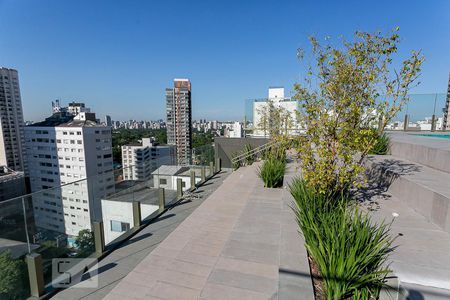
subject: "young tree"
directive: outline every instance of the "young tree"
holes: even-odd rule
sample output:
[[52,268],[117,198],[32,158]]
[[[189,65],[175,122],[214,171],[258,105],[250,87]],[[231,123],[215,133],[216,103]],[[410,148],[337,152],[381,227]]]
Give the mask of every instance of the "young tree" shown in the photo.
[[80,231],[79,232],[75,240],[75,244],[79,251],[78,256],[83,257],[90,255],[95,250],[94,239],[93,233],[89,230],[88,229],[84,229]]
[[392,67],[392,57],[397,51],[397,45],[399,41],[398,27],[393,32],[385,36],[379,32],[374,34],[363,32],[356,32],[352,42],[343,41],[341,48],[328,44],[322,45],[314,38],[310,38],[313,58],[315,64],[308,67],[308,72],[304,82],[296,84],[294,88],[296,93],[294,98],[300,102],[299,118],[306,133],[297,144],[303,176],[310,186],[321,193],[345,192],[349,187],[360,185],[364,159],[375,144],[378,133],[373,128],[378,127],[381,132],[386,125],[408,101],[408,91],[415,85],[424,57],[418,52],[413,51],[408,59],[403,61],[402,65],[398,71]]
[[19,259],[13,259],[9,250],[4,252],[0,253],[0,299],[22,299],[27,298],[28,294],[28,290],[26,270],[26,266],[23,260]]

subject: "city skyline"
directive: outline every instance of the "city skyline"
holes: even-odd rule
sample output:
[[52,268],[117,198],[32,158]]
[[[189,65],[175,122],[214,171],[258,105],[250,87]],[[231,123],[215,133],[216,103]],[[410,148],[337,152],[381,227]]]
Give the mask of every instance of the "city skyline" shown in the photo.
[[[206,6],[201,3],[184,4],[162,3],[149,4],[141,2],[125,7],[107,2],[90,3],[91,10],[83,10],[85,2],[67,3],[47,1],[47,5],[30,1],[0,1],[0,26],[7,29],[0,33],[0,48],[0,65],[18,70],[20,75],[25,119],[35,121],[48,114],[47,103],[59,98],[64,102],[77,101],[88,103],[97,112],[110,115],[112,119],[164,119],[164,91],[167,82],[177,77],[189,77],[196,87],[192,96],[193,118],[242,120],[245,99],[262,97],[267,87],[275,85],[284,86],[289,96],[293,85],[301,75],[301,66],[296,57],[297,48],[307,48],[307,39],[310,34],[322,39],[327,36],[334,38],[350,36],[354,30],[385,31],[400,26],[402,41],[399,54],[406,55],[406,49],[421,49],[426,56],[421,83],[413,93],[444,93],[447,85],[449,58],[450,43],[441,37],[449,35],[448,19],[444,12],[449,10],[450,3],[443,1],[427,6],[408,2],[408,14],[403,3],[390,3],[387,11],[382,3],[376,6],[364,5],[354,2],[337,4],[285,2],[281,4],[270,2],[256,3],[213,3]],[[183,27],[182,48],[170,37]],[[172,24],[159,25],[169,11],[177,21]],[[188,22],[182,22],[184,15],[192,15]],[[33,47],[33,52],[22,51]],[[207,38],[208,44],[199,43]],[[108,33],[114,28],[114,36]]]

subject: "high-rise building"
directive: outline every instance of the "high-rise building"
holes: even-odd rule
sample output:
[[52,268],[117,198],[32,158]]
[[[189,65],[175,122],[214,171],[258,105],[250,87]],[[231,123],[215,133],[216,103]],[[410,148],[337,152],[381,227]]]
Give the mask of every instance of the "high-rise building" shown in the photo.
[[171,165],[175,164],[175,146],[171,145],[160,146],[153,143],[150,138],[143,138],[141,142],[121,146],[122,152],[123,180],[149,180],[152,176],[152,172],[162,165]]
[[177,164],[189,164],[191,160],[192,140],[192,117],[191,94],[191,84],[189,79],[174,79],[174,88],[166,88],[167,132],[167,140],[169,145],[175,145],[176,148]]
[[36,225],[40,229],[49,230],[75,237],[81,229],[91,229],[91,222],[97,219],[101,220],[100,198],[113,193],[115,189],[114,184],[111,138],[111,129],[95,122],[95,113],[81,112],[74,116],[67,111],[60,111],[43,121],[25,127],[25,143],[27,151],[27,163],[26,174],[30,181],[31,192],[42,192],[34,194],[32,199]]
[[105,122],[106,126],[112,127],[112,121],[110,116],[108,115],[106,115],[105,118]]
[[449,118],[450,112],[450,73],[449,75],[449,79],[447,93],[446,100],[446,104],[444,109],[443,110],[444,115],[443,116],[443,123],[442,130],[449,130],[450,128],[450,122]]
[[24,143],[24,138],[23,127],[24,127],[22,106],[20,93],[18,73],[16,70],[7,68],[0,68],[0,165],[4,165],[13,170],[18,171],[23,171],[24,169],[23,151]]

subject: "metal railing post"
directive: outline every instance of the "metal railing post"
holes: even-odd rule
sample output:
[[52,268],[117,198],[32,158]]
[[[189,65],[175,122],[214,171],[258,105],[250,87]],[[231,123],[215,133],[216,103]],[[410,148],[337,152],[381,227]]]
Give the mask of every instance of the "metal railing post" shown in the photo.
[[221,171],[221,160],[220,158],[216,158],[215,167],[215,172],[217,173]]
[[434,114],[432,115],[431,124],[431,130],[433,133],[436,129],[436,115]]
[[141,206],[139,201],[134,201],[132,202],[133,216],[133,227],[138,228],[140,227],[141,223]]
[[39,299],[43,295],[44,291],[44,286],[43,265],[42,256],[37,253],[33,253],[26,255],[26,260],[29,278],[30,288],[30,296]]
[[93,229],[95,247],[95,251],[97,255],[98,256],[102,255],[104,251],[105,245],[104,237],[103,222],[101,221],[99,222],[93,222],[93,226],[94,230]]
[[201,168],[201,181],[203,184],[206,180],[206,168],[207,167],[203,166]]
[[409,118],[408,114],[405,114],[404,123],[404,131],[407,131],[409,123]]
[[183,194],[182,183],[183,183],[181,178],[178,178],[177,181],[177,198],[181,198]]
[[165,189],[163,188],[159,188],[159,212],[163,212],[165,209]]
[[210,170],[210,176],[211,178],[214,174],[214,163],[211,161],[209,166]]
[[191,190],[195,189],[196,185],[195,180],[195,172],[196,171],[192,170],[190,172],[190,188]]

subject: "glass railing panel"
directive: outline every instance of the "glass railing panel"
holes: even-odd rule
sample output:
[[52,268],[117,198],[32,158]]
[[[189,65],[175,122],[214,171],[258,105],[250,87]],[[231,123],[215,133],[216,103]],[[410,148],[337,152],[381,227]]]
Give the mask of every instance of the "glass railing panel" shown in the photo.
[[91,188],[93,197],[92,202],[96,208],[94,220],[98,221],[102,221],[103,227],[103,235],[105,246],[117,243],[129,236],[131,232],[135,229],[133,209],[133,202],[136,201],[135,197],[135,193],[141,181],[137,180],[134,165],[126,168],[116,169],[88,178]]
[[[409,102],[397,114],[394,119],[389,125],[387,129],[396,130],[402,130],[406,127],[409,131],[429,131],[433,128],[436,130],[442,130],[443,116],[446,103],[446,95],[442,93],[433,93],[429,94],[409,94]],[[432,126],[433,116],[434,114],[434,126]],[[405,127],[405,121],[407,122]]]
[[[128,238],[141,224],[155,217],[161,212],[160,201],[160,189],[164,189],[165,208],[179,199],[177,184],[181,179],[183,191],[187,191],[195,184],[199,184],[202,179],[202,169],[207,179],[211,175],[209,164],[213,160],[214,152],[212,144],[193,150],[193,165],[177,165],[173,156],[163,157],[149,161],[147,165],[138,168],[130,167],[123,169],[116,169],[82,179],[78,179],[71,182],[41,190],[18,198],[0,202],[0,253],[19,265],[23,265],[25,256],[30,253],[38,253],[42,256],[44,282],[48,292],[58,282],[53,279],[52,268],[56,260],[74,258],[86,260],[98,257],[95,247],[95,228],[102,228],[95,225],[102,222],[104,243],[107,249]],[[28,291],[28,274],[26,271],[21,278],[19,290]],[[136,222],[136,204],[140,203],[140,222]],[[41,182],[32,182],[31,187],[37,189],[41,186]],[[194,182],[191,181],[193,171]]]
[[[16,198],[0,202],[0,276],[3,282],[8,282],[8,285],[3,287],[0,293],[0,299],[25,299],[30,296],[27,266],[25,260],[25,256],[36,247],[29,242],[30,234],[32,231],[32,213],[29,211],[33,209],[23,198]],[[16,272],[11,272],[12,269]]]

